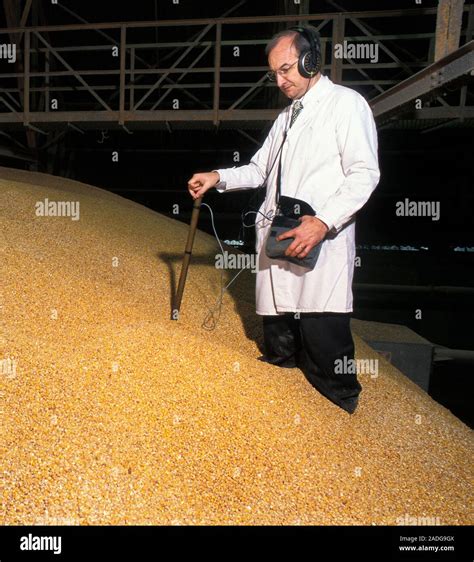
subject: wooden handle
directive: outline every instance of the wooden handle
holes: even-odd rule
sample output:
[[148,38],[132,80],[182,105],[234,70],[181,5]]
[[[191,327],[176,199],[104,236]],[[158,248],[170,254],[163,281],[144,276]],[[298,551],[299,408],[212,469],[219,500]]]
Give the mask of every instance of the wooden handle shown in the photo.
[[191,257],[195,234],[197,227],[200,209],[203,197],[201,196],[194,201],[193,209],[192,213],[190,226],[187,239],[180,275],[177,291],[174,302],[171,318],[173,320],[178,320],[179,316],[180,308],[187,276],[188,269]]

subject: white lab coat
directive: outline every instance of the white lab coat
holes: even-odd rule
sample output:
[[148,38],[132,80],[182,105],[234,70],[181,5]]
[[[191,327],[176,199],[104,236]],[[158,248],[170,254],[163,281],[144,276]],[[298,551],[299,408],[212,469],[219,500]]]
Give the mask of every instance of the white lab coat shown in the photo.
[[[281,194],[304,200],[311,205],[320,219],[328,225],[333,236],[324,240],[316,267],[310,270],[283,260],[268,259],[264,252],[271,221],[257,214],[256,243],[258,269],[256,283],[256,312],[260,315],[274,315],[286,312],[351,312],[353,304],[352,287],[355,253],[355,214],[366,202],[377,185],[380,176],[377,153],[377,134],[372,112],[366,100],[354,90],[335,84],[327,76],[321,76],[317,83],[301,99],[304,108],[288,132],[282,151]],[[218,170],[221,180],[216,187],[220,193],[241,189],[255,188],[261,185],[269,171],[266,198],[260,208],[261,213],[271,217],[275,211],[275,198],[278,161],[270,170],[282,142],[284,130],[288,127],[293,103],[280,113],[262,146],[253,157],[248,165]]]

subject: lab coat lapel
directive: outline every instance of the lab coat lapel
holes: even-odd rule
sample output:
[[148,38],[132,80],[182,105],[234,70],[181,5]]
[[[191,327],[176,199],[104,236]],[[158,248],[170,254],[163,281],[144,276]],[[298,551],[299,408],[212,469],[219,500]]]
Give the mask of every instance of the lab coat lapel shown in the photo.
[[333,84],[327,76],[322,75],[318,81],[302,99],[303,109],[295,121],[293,125],[289,130],[288,135],[290,138],[295,136],[300,133],[310,120],[314,118],[314,109],[323,97],[329,93]]

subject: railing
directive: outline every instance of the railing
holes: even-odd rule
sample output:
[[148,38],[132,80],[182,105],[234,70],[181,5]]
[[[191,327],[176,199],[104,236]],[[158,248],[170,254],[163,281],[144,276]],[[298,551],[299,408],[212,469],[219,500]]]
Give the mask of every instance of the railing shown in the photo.
[[[223,121],[267,121],[276,116],[280,102],[277,89],[265,79],[267,68],[263,47],[280,23],[283,27],[301,22],[314,24],[321,33],[323,70],[333,81],[358,89],[369,100],[422,69],[433,61],[436,21],[436,8],[286,16],[272,16],[66,25],[0,29],[0,48],[5,60],[8,45],[16,45],[16,59],[13,64],[0,59],[0,123],[29,126],[33,123],[68,123],[80,122],[124,124],[134,122],[207,121],[216,125]],[[393,33],[395,17],[399,29],[408,28],[414,18],[422,18],[428,31],[421,33]],[[468,17],[461,34],[461,41],[466,43],[472,37],[473,5],[463,8]],[[367,46],[364,53],[377,52],[377,60],[353,56],[345,46]],[[91,33],[97,34],[97,44],[90,45]],[[153,40],[156,32],[160,37],[160,41]],[[410,50],[417,44],[416,54]]]

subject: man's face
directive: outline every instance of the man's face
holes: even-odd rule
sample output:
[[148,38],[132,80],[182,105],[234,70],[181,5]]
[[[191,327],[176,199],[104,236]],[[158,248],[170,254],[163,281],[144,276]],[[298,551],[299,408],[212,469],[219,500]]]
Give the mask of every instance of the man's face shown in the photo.
[[[298,53],[294,45],[294,37],[283,37],[269,53],[268,61],[270,69],[274,71],[287,68],[298,60]],[[290,99],[297,99],[303,96],[306,92],[308,88],[308,80],[300,75],[296,63],[292,67],[284,76],[277,74],[276,76],[277,84],[281,91]]]

